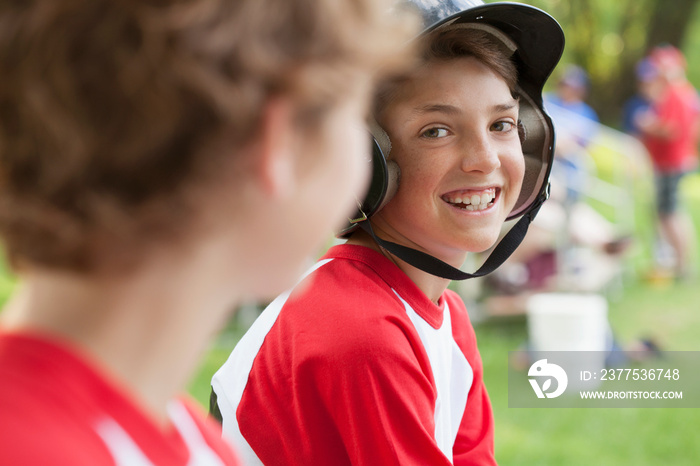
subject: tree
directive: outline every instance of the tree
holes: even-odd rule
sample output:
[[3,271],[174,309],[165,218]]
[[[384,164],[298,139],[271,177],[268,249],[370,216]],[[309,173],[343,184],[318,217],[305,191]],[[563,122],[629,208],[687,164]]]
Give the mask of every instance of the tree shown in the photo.
[[683,50],[688,33],[698,11],[699,0],[675,0],[671,2],[664,0],[532,0],[525,2],[546,10],[559,21],[565,32],[567,43],[562,63],[577,63],[589,72],[592,87],[589,100],[591,104],[599,113],[603,122],[617,127],[623,103],[635,92],[635,65],[653,47],[661,43],[669,43]]
[[672,2],[658,0],[654,5],[648,37],[648,45],[653,46],[659,43],[665,42],[675,46],[680,49],[683,48],[685,36],[692,19],[698,0],[675,0]]

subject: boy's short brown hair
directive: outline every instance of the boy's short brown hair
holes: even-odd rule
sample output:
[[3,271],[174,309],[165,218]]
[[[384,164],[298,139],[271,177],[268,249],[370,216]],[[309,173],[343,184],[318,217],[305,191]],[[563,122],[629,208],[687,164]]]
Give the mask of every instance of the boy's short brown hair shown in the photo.
[[[515,98],[518,81],[518,74],[516,66],[511,58],[515,45],[505,43],[510,40],[504,37],[500,38],[492,33],[472,25],[456,24],[433,32],[421,38],[422,54],[421,64],[428,63],[433,60],[450,60],[465,57],[474,57],[503,79]],[[411,79],[411,71],[398,77],[392,77],[383,83],[378,91],[375,101],[375,114],[379,115],[392,100],[396,98],[402,88],[402,84]]]
[[[386,16],[388,0],[26,0],[3,3],[0,9],[0,210],[0,230],[11,260],[83,271],[95,267],[99,251],[118,245],[133,245],[174,235],[193,211],[183,194],[188,186],[204,184],[219,165],[254,138],[264,103],[277,94],[291,96],[300,106],[300,123],[322,117],[325,109],[331,107],[345,84],[384,63],[392,66],[407,37],[406,22]],[[228,150],[209,150],[225,135]]]
[[515,64],[511,59],[513,50],[509,50],[502,41],[495,37],[492,33],[472,27],[459,27],[465,25],[457,25],[430,35],[430,42],[424,53],[425,60],[435,59],[446,60],[467,56],[474,57],[504,79],[511,92],[515,92],[518,77]]

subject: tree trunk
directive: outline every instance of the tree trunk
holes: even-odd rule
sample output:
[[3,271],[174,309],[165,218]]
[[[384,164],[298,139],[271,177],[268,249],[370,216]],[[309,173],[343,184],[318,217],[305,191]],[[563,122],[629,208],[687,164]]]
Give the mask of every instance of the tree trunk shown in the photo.
[[620,56],[620,67],[615,78],[606,83],[594,83],[591,102],[599,112],[602,121],[613,126],[617,126],[621,120],[622,109],[625,103],[636,91],[636,77],[635,68],[638,61],[647,52],[659,44],[668,43],[682,49],[684,39],[693,18],[695,10],[700,0],[654,0],[648,3],[651,10],[647,27],[648,33],[645,46],[643,50],[628,51]]
[[672,1],[660,0],[655,2],[649,26],[649,34],[647,40],[648,50],[661,43],[668,43],[678,48],[682,47],[684,38],[696,7],[699,2],[698,0],[674,0]]

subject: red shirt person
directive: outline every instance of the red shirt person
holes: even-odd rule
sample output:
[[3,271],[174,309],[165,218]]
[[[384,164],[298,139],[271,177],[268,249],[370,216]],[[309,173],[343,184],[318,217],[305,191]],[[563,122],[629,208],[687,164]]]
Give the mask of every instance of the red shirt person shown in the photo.
[[697,167],[698,159],[697,147],[700,135],[700,99],[697,92],[685,77],[685,60],[680,51],[670,46],[661,46],[654,49],[643,63],[649,70],[646,80],[640,82],[640,90],[651,103],[650,108],[636,117],[636,125],[640,132],[640,136],[650,155],[655,174],[657,214],[662,233],[674,252],[674,274],[680,278],[687,277],[691,268],[689,262],[695,239],[694,229],[690,221],[680,208],[679,190],[681,181],[687,173]]

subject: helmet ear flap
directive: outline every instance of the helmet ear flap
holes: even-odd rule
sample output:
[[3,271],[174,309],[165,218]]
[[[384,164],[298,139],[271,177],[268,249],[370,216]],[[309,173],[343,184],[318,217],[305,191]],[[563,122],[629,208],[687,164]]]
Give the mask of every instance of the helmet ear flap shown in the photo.
[[358,201],[358,210],[352,219],[350,218],[348,224],[339,233],[338,237],[346,237],[356,229],[360,223],[366,220],[386,205],[397,191],[400,179],[400,168],[395,161],[387,160],[387,156],[391,150],[391,143],[387,134],[376,122],[372,121],[369,124],[372,137],[371,180],[370,185],[362,201]]
[[387,187],[386,192],[383,199],[377,208],[375,212],[381,210],[394,196],[398,190],[400,179],[401,174],[399,165],[393,160],[389,160],[387,163]]
[[376,187],[374,191],[381,194],[373,206],[372,212],[366,212],[368,216],[373,215],[385,206],[393,197],[398,189],[400,178],[400,169],[397,163],[392,160],[387,160],[390,154],[392,147],[390,139],[385,130],[373,119],[369,123],[369,128],[373,138],[373,185],[375,176],[381,173],[383,174],[382,179],[383,187]]

